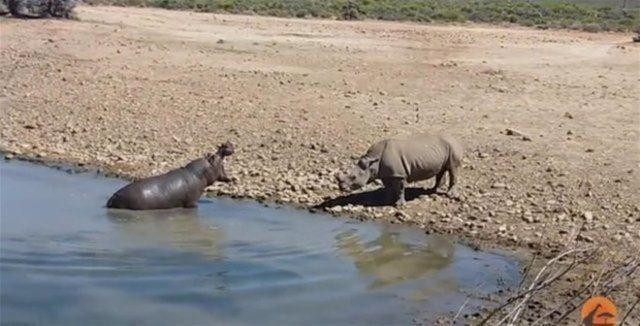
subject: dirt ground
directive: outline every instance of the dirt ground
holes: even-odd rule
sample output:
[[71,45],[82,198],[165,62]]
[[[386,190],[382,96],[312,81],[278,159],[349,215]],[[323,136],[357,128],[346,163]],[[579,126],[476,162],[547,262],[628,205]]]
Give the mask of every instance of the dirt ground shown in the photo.
[[[427,26],[406,23],[317,21],[168,11],[164,10],[85,6],[78,8],[80,21],[1,19],[0,67],[1,150],[8,153],[94,166],[125,176],[141,177],[182,165],[228,139],[237,144],[237,153],[227,162],[227,170],[238,182],[210,187],[211,194],[236,196],[310,207],[324,202],[331,213],[414,224],[430,232],[454,234],[484,246],[531,250],[550,257],[581,229],[578,239],[581,243],[599,245],[621,257],[637,255],[640,243],[640,46],[631,42],[631,34],[545,31],[522,28],[475,25]],[[420,187],[430,187],[433,181],[413,185],[406,208],[396,209],[370,200],[368,194],[340,195],[333,174],[352,163],[377,139],[443,130],[457,137],[466,148],[459,202],[442,195],[420,196]]]

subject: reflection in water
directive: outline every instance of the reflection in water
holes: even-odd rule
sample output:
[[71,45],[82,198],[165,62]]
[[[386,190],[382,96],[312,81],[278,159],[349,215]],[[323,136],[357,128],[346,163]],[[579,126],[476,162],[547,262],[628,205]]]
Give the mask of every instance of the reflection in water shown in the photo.
[[435,236],[427,238],[421,245],[414,245],[402,241],[400,235],[384,228],[380,236],[375,240],[364,244],[357,232],[342,232],[336,236],[338,248],[354,261],[356,267],[361,275],[375,278],[369,288],[376,288],[408,281],[435,274],[452,263],[455,249],[454,244],[444,238]]
[[157,245],[168,245],[183,250],[200,254],[209,259],[224,258],[222,245],[226,240],[225,233],[213,223],[211,219],[206,220],[199,218],[197,209],[190,209],[178,208],[178,209],[139,211],[112,209],[107,210],[107,216],[127,237],[138,243],[142,242]]

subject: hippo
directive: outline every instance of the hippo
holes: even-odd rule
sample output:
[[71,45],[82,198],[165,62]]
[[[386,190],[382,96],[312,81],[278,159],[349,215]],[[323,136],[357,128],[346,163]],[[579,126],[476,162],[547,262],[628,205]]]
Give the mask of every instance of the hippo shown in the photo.
[[361,188],[377,179],[381,180],[391,201],[395,202],[396,206],[401,206],[406,204],[404,193],[405,184],[429,179],[435,176],[435,185],[429,190],[435,193],[441,184],[445,171],[449,176],[449,183],[448,196],[457,198],[456,178],[458,169],[461,164],[463,149],[455,139],[450,136],[442,134],[431,134],[423,133],[413,135],[405,139],[388,139],[377,142],[359,159],[356,165],[344,173],[335,174],[341,191],[353,191]]
[[177,208],[194,208],[205,188],[217,181],[226,182],[231,182],[225,172],[223,164],[224,157],[234,154],[234,145],[228,142],[219,146],[215,154],[208,153],[202,158],[197,159],[184,166],[161,175],[154,176],[131,183],[117,191],[107,202],[107,208],[116,208],[136,210],[143,210]]

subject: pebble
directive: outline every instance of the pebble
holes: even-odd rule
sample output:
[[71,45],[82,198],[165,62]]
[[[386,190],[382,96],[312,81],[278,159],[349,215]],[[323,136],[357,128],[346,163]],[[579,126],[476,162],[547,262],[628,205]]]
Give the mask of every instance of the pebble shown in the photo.
[[504,189],[509,187],[506,184],[498,182],[491,184],[491,188],[496,189]]
[[329,210],[334,213],[341,213],[343,211],[343,207],[341,206],[333,206],[335,207],[331,207]]
[[593,243],[594,241],[592,237],[583,234],[579,234],[577,237],[578,242],[579,241],[582,241],[590,243]]
[[522,217],[522,221],[523,220],[528,223],[534,223],[535,221],[533,217],[534,216],[528,215],[523,215]]
[[591,223],[594,219],[594,216],[592,212],[590,211],[584,211],[581,216],[587,223]]
[[406,213],[403,211],[398,211],[395,213],[395,217],[399,220],[403,222],[408,221],[410,218],[410,216]]
[[511,136],[524,136],[524,134],[519,131],[518,131],[514,129],[507,128],[505,131],[506,135]]

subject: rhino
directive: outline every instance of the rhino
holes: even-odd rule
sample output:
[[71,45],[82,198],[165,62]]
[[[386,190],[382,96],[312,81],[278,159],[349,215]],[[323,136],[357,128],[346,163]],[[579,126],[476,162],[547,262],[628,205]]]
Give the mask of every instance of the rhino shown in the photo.
[[339,187],[344,192],[355,191],[376,180],[380,179],[385,187],[388,199],[399,207],[406,204],[404,190],[407,183],[425,180],[435,177],[435,185],[429,190],[435,193],[442,183],[444,174],[448,171],[449,181],[448,195],[453,198],[458,198],[456,183],[457,174],[462,161],[463,148],[453,137],[443,134],[434,134],[423,133],[412,135],[405,139],[386,139],[376,143],[358,160],[357,164],[345,172],[336,174]]
[[125,186],[112,195],[106,204],[106,208],[115,208],[137,210],[143,210],[177,208],[194,208],[205,188],[217,181],[224,182],[232,181],[226,174],[223,163],[224,157],[234,154],[234,145],[228,142],[219,146],[218,151],[214,154],[207,154],[203,157],[195,160],[183,167],[173,170],[161,175],[154,176],[136,181]]

